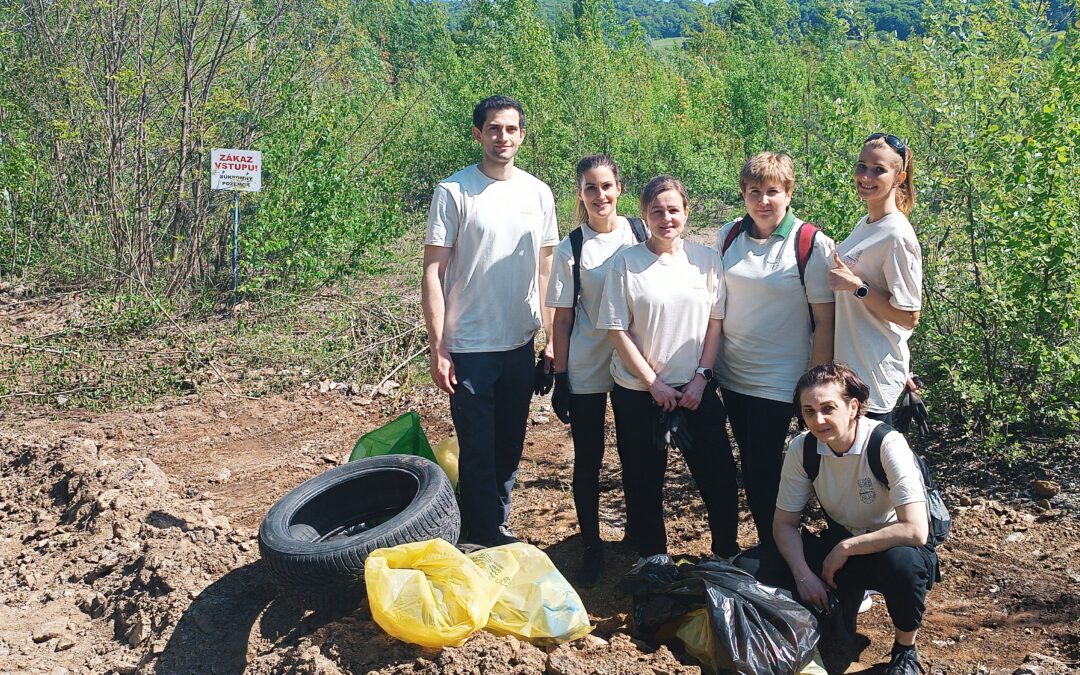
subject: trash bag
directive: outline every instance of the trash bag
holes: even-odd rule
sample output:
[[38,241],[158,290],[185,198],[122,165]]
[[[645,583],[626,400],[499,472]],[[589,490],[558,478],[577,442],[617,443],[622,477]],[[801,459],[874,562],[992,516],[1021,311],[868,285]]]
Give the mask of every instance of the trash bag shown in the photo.
[[623,590],[633,597],[633,622],[635,636],[654,645],[677,638],[683,642],[688,652],[700,661],[707,672],[731,671],[756,675],[767,673],[798,673],[813,661],[820,634],[815,617],[782,590],[761,584],[746,572],[726,562],[709,560],[694,564],[687,562],[677,565],[669,556],[659,555],[642,560],[629,571],[623,581]]
[[506,584],[517,572],[517,562],[512,554],[495,552],[490,565],[484,570],[444,539],[434,539],[375,550],[370,553],[365,563],[364,580],[373,620],[389,634],[404,641],[428,647],[459,646],[472,634],[488,623],[491,611]]
[[392,454],[397,454],[421,456],[434,462],[437,461],[421,426],[419,415],[414,411],[409,411],[391,422],[360,437],[354,447],[349,459],[351,461],[362,458]]
[[522,542],[476,551],[469,556],[481,569],[485,569],[501,583],[506,574],[501,568],[501,554],[510,554],[519,566],[515,574],[510,575],[501,594],[492,609],[486,629],[498,635],[510,635],[537,644],[547,645],[558,644],[582,637],[592,630],[587,611],[577,593],[544,552],[534,546]]
[[455,491],[457,488],[459,475],[458,471],[459,461],[459,446],[456,436],[450,436],[434,446],[433,451],[439,465],[447,475]]

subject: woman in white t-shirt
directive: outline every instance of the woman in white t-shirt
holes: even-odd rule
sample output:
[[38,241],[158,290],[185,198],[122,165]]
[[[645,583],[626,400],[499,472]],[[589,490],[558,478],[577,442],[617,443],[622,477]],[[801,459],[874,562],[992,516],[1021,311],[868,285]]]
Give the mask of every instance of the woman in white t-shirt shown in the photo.
[[[936,552],[930,538],[927,496],[919,465],[902,434],[883,426],[884,435],[874,433],[882,423],[863,416],[870,393],[867,385],[847,366],[833,362],[810,369],[799,381],[794,394],[808,431],[792,439],[786,452],[774,518],[774,543],[749,550],[734,562],[764,583],[793,590],[803,604],[831,613],[831,592],[838,601],[844,632],[853,637],[859,605],[867,588],[877,588],[883,596],[896,633],[889,674],[917,675],[920,669],[914,642],[924,614],[926,597],[936,578],[938,567]],[[814,494],[827,517],[828,527],[818,535],[800,529],[801,514]],[[871,468],[869,446],[875,435],[880,443],[880,462],[888,486],[878,481]]]
[[866,413],[869,417],[891,423],[893,408],[907,384],[910,359],[908,341],[919,319],[921,307],[922,261],[921,248],[907,216],[915,206],[914,165],[911,149],[895,136],[875,132],[864,143],[854,171],[856,188],[868,211],[847,238],[838,245],[834,260],[835,266],[829,273],[829,286],[836,293],[834,358],[848,364],[869,387],[870,395]]
[[681,182],[666,175],[653,178],[640,194],[641,210],[651,233],[647,241],[619,253],[610,265],[603,293],[597,327],[607,329],[615,349],[610,368],[615,381],[612,398],[618,448],[623,462],[623,479],[632,541],[642,557],[668,552],[663,513],[663,492],[668,446],[674,444],[684,457],[705,504],[712,536],[711,550],[718,557],[730,557],[738,553],[737,532],[738,507],[734,460],[726,434],[724,410],[711,371],[719,345],[725,308],[724,270],[717,250],[681,239],[689,212],[689,199]]
[[[581,566],[574,581],[580,586],[591,587],[598,583],[603,573],[604,557],[599,528],[599,500],[600,474],[605,446],[605,418],[608,394],[614,385],[610,365],[613,346],[607,336],[607,330],[595,327],[605,278],[612,259],[618,252],[635,244],[645,233],[644,224],[636,218],[635,223],[617,214],[617,203],[622,190],[618,167],[608,154],[594,154],[582,158],[576,166],[577,202],[574,216],[580,228],[562,240],[555,250],[551,279],[547,288],[546,305],[555,308],[553,344],[555,381],[551,404],[560,421],[570,424],[574,447],[573,496],[584,546]],[[580,260],[576,259],[573,242],[577,236],[580,247]],[[575,290],[575,265],[580,286]]]
[[715,370],[728,418],[740,453],[744,489],[760,542],[771,542],[773,517],[785,445],[795,410],[791,395],[798,378],[810,367],[832,360],[834,298],[828,284],[829,263],[835,243],[816,227],[795,217],[789,207],[795,187],[794,165],[789,155],[762,151],[743,164],[739,186],[748,214],[720,228],[715,245],[723,257],[727,290],[726,325]]

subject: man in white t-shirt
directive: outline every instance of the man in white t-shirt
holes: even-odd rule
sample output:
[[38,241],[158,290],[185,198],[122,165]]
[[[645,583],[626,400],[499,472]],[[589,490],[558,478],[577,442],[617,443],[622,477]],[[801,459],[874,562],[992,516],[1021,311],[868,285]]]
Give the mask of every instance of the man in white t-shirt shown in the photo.
[[[542,325],[550,336],[551,312],[543,307],[541,289],[546,288],[553,248],[559,241],[553,194],[546,184],[514,165],[514,158],[525,136],[525,116],[520,103],[508,96],[492,96],[478,103],[473,112],[473,137],[482,147],[482,160],[441,181],[434,192],[428,218],[423,267],[422,296],[430,346],[430,371],[435,384],[450,395],[451,411],[459,443],[459,482],[463,537],[485,547],[515,541],[508,527],[510,496],[522,451],[530,400],[534,389],[534,335]],[[550,363],[550,343],[543,352]]]

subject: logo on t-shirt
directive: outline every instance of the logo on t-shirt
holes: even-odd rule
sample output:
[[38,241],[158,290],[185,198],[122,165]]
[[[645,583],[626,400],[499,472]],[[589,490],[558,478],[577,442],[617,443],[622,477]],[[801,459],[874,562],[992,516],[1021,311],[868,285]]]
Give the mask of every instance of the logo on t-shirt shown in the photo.
[[871,504],[875,501],[876,495],[871,478],[860,478],[858,482],[859,492],[860,498],[864,504]]

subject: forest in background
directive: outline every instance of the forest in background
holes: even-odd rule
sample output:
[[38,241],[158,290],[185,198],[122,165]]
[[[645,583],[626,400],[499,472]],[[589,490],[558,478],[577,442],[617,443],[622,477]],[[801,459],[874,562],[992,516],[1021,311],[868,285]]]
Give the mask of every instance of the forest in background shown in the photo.
[[[232,195],[208,190],[208,151],[219,146],[263,151],[263,192],[242,199],[241,297],[256,305],[313,289],[358,282],[370,290],[395,258],[397,241],[421,226],[434,182],[477,159],[469,123],[472,104],[495,91],[518,97],[528,111],[528,133],[519,164],[554,186],[565,232],[573,201],[573,163],[585,152],[610,151],[622,165],[629,196],[657,172],[683,178],[698,206],[698,228],[720,224],[701,220],[738,209],[737,173],[745,158],[763,149],[788,151],[798,163],[795,209],[839,241],[863,213],[850,179],[858,145],[869,132],[888,131],[907,140],[916,157],[919,204],[911,218],[924,249],[924,312],[913,342],[915,367],[928,381],[936,415],[955,432],[981,438],[990,452],[1008,453],[1031,438],[1068,438],[1080,424],[1080,250],[1076,214],[1080,206],[1080,57],[1077,28],[1048,20],[1052,6],[1075,12],[1075,3],[925,0],[917,33],[904,40],[879,30],[858,5],[816,1],[814,22],[801,21],[806,4],[775,0],[739,0],[710,6],[678,49],[654,50],[641,22],[624,22],[612,0],[575,0],[570,12],[546,20],[535,0],[466,0],[452,22],[444,3],[406,0],[181,0],[170,5],[142,0],[23,0],[0,5],[0,277],[39,292],[94,288],[103,314],[95,330],[81,329],[0,348],[0,398],[18,396],[26,378],[93,378],[71,389],[72,404],[105,403],[107,370],[88,376],[79,367],[91,338],[109,342],[170,325],[177,317],[211,316],[228,295]],[[183,373],[147,375],[160,394],[192,386]],[[206,365],[195,348],[178,362]],[[411,327],[402,334],[422,346],[422,332]],[[332,362],[339,371],[357,362],[343,357]]]

